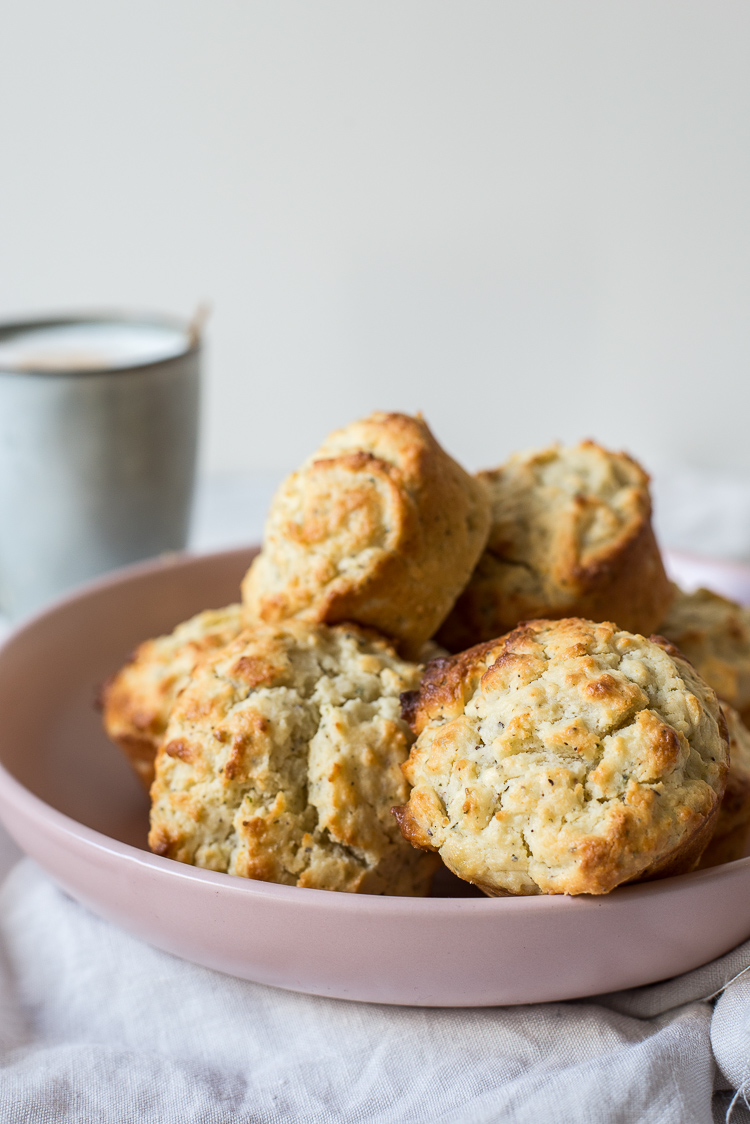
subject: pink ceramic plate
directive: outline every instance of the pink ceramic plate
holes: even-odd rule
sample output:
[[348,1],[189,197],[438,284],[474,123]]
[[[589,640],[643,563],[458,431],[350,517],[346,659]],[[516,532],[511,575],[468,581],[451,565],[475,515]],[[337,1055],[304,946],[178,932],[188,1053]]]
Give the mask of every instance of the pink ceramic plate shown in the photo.
[[[253,552],[234,551],[203,557],[180,557],[125,570],[71,597],[24,625],[0,648],[0,816],[14,839],[80,902],[149,943],[203,965],[252,980],[310,993],[374,1002],[436,1006],[515,1004],[571,998],[643,984],[684,972],[730,949],[750,935],[750,857],[710,870],[644,885],[621,888],[601,898],[542,897],[498,899],[470,896],[471,890],[449,876],[439,890],[444,896],[425,899],[356,896],[256,882],[181,865],[146,851],[147,800],[118,751],[104,739],[93,704],[96,689],[141,639],[164,631],[199,610],[237,600],[239,582]],[[673,574],[689,583],[703,582],[750,602],[750,569],[681,556],[669,559]]]

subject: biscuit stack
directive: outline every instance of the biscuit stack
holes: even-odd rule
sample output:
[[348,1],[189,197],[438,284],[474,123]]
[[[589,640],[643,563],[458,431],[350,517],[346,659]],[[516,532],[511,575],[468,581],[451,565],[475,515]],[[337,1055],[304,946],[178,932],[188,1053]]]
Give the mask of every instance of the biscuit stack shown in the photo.
[[[514,456],[500,468],[471,477],[440,447],[421,417],[378,413],[332,434],[281,486],[271,505],[262,549],[242,582],[242,604],[200,614],[167,636],[145,642],[103,690],[104,724],[152,793],[150,847],[162,856],[232,874],[306,887],[384,894],[427,894],[438,855],[453,872],[490,894],[606,893],[624,882],[678,873],[741,855],[750,826],[750,736],[740,715],[750,716],[750,613],[705,591],[686,596],[669,584],[652,530],[648,477],[632,459],[589,442]],[[719,707],[714,690],[736,710]]]

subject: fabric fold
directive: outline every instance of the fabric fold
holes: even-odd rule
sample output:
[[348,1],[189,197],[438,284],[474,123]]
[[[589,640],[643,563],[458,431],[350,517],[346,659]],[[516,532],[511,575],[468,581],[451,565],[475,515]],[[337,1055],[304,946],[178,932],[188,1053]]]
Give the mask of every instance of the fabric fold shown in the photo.
[[[0,970],[0,1056],[2,1120],[66,1124],[136,1120],[141,1124],[215,1124],[352,1121],[476,1124],[501,1120],[529,1124],[544,1120],[582,1124],[639,1120],[667,1124],[724,1119],[735,1089],[746,1080],[750,1023],[750,972],[727,986],[715,1005],[707,998],[750,963],[750,941],[710,965],[666,983],[587,1000],[522,1007],[470,1009],[401,1008],[351,1003],[285,992],[213,972],[154,949],[91,914],[67,896],[29,859],[14,868],[0,892]],[[741,1096],[730,1111],[732,1124],[750,1120]]]

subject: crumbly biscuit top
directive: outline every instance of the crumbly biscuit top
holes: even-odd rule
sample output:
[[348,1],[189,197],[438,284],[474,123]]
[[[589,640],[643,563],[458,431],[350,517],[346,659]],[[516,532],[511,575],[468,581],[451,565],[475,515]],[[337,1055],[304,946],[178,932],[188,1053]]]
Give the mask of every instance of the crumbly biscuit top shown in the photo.
[[172,703],[177,692],[184,685],[198,660],[205,654],[220,648],[235,638],[243,627],[242,606],[235,604],[221,609],[204,611],[177,626],[172,633],[145,641],[136,650],[129,661],[105,686],[102,693],[105,728],[113,739],[140,736],[153,739],[155,748],[165,731]]
[[492,507],[492,525],[487,549],[508,568],[517,569],[516,582],[540,597],[558,598],[560,589],[574,588],[586,574],[636,533],[651,514],[647,474],[627,454],[611,452],[591,441],[567,448],[556,445],[537,452],[514,455],[500,468],[478,474],[489,488]]
[[720,697],[745,714],[746,720],[750,715],[750,609],[704,588],[688,594],[674,585],[675,596],[669,613],[660,626],[660,632],[679,648]]
[[404,771],[413,788],[408,804],[396,811],[404,832],[417,845],[436,850],[453,871],[491,893],[602,893],[653,868],[699,833],[715,813],[725,785],[727,749],[716,697],[678,652],[609,624],[572,619],[528,622],[504,638],[429,665],[420,691],[406,698],[406,712],[419,736]]
[[151,847],[159,853],[204,867],[270,881],[303,886],[377,893],[426,893],[430,865],[402,839],[389,807],[407,796],[407,787],[400,767],[407,755],[412,734],[400,715],[399,694],[419,683],[420,667],[400,660],[385,641],[352,626],[332,627],[291,620],[280,626],[258,625],[241,635],[233,644],[197,668],[190,683],[177,699],[158,760],[152,794]]
[[436,638],[453,653],[505,633],[525,619],[570,617],[615,621],[630,631],[649,634],[665,615],[672,594],[651,524],[651,505],[647,474],[628,455],[608,451],[590,440],[571,447],[554,446],[540,451],[513,455],[502,467],[478,474],[491,496],[492,524],[487,544],[466,587]]
[[273,501],[266,524],[263,549],[243,581],[243,601],[254,618],[273,622],[294,617],[331,623],[350,620],[376,629],[402,643],[411,654],[432,636],[466,583],[485,544],[489,527],[489,500],[484,485],[464,471],[438,444],[422,417],[377,413],[330,435],[317,452],[283,483]]

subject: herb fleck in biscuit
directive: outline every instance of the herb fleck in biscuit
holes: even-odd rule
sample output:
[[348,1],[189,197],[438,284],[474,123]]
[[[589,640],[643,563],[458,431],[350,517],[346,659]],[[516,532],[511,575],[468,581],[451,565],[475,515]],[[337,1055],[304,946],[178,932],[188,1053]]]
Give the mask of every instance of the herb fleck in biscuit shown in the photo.
[[224,646],[238,635],[243,625],[241,605],[232,605],[224,609],[204,611],[178,626],[171,634],[148,640],[138,647],[127,664],[105,684],[101,694],[104,724],[107,733],[124,751],[145,787],[149,789],[154,777],[154,760],[165,731],[174,698],[188,680],[197,663],[204,655]]
[[350,620],[374,628],[397,641],[412,656],[441,624],[470,575],[485,544],[489,528],[489,500],[484,483],[466,473],[437,443],[423,419],[399,414],[376,413],[331,434],[320,449],[284,482],[271,504],[262,551],[249,570],[243,584],[243,600],[252,618],[272,622],[292,618],[331,623]]
[[625,881],[694,869],[710,837],[723,793],[727,768],[726,729],[713,692],[673,647],[618,630],[614,624],[567,619],[531,621],[504,638],[429,665],[419,692],[406,698],[406,711],[418,736],[404,771],[413,788],[408,802],[394,810],[405,836],[416,845],[439,852],[449,869],[490,894],[606,893]]
[[623,628],[648,635],[658,626],[669,606],[671,592],[651,525],[651,505],[647,474],[627,454],[610,452],[589,440],[569,448],[555,446],[541,451],[514,455],[499,469],[478,474],[491,493],[492,525],[487,546],[467,587],[436,638],[452,652],[506,633],[524,619],[574,617],[615,621]]
[[156,765],[149,844],[156,853],[199,866],[256,879],[306,887],[371,893],[427,894],[435,859],[411,847],[402,837],[389,808],[409,796],[402,769],[413,735],[400,716],[399,695],[418,685],[421,668],[400,659],[384,640],[353,626],[330,627],[291,620],[281,625],[255,625],[222,651],[197,666],[190,683],[177,697]]
[[706,589],[699,589],[692,593],[686,593],[674,586],[675,597],[669,612],[658,630],[681,650],[721,699],[737,709],[745,722],[750,722],[750,609]]

